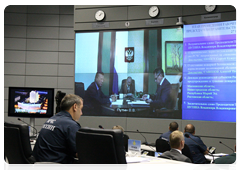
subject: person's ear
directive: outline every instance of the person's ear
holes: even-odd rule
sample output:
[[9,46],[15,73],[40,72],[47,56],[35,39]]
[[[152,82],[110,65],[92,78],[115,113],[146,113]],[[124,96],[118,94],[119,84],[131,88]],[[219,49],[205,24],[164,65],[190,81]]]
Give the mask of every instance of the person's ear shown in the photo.
[[76,112],[77,108],[77,104],[75,103],[73,106],[73,111]]

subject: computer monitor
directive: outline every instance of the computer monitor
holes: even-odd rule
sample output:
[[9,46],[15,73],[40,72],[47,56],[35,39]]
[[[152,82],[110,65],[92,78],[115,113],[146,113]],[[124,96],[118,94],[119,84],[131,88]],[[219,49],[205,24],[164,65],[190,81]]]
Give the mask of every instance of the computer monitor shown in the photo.
[[8,116],[20,117],[39,118],[47,118],[53,116],[54,114],[53,105],[54,107],[54,88],[48,88],[28,87],[9,87],[8,109]]

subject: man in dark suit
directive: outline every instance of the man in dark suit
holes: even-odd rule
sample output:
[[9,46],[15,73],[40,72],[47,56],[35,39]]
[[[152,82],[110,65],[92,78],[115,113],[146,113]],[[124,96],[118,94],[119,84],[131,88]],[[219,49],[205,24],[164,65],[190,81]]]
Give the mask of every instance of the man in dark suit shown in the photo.
[[189,158],[182,154],[182,150],[184,147],[184,138],[183,133],[177,130],[173,132],[172,132],[169,138],[170,146],[171,146],[171,150],[169,151],[164,152],[160,157],[166,158],[179,161],[187,162],[191,163],[191,162],[190,158]]
[[171,122],[169,125],[169,131],[165,133],[162,134],[159,138],[159,139],[163,139],[164,140],[169,141],[169,139],[170,135],[173,131],[178,130],[178,123],[176,122]]
[[109,104],[113,101],[116,101],[116,96],[111,96],[111,97],[104,95],[102,91],[101,92],[101,87],[104,80],[104,73],[102,72],[97,72],[95,76],[95,81],[91,83],[89,87],[87,88],[84,99],[85,105],[86,105],[91,108],[98,108],[100,105],[105,104]]
[[120,91],[120,93],[126,94],[131,93],[134,95],[135,93],[135,84],[133,82],[132,77],[129,76],[126,80],[127,81],[123,82],[122,87]]
[[159,109],[164,108],[171,109],[171,96],[170,98],[171,85],[168,80],[164,77],[164,71],[160,68],[156,68],[153,73],[154,73],[155,77],[155,82],[157,83],[157,87],[156,94],[152,96],[150,97],[152,98],[148,98],[148,94],[143,95],[142,99],[146,101],[146,102],[151,104],[149,105],[154,108]]
[[226,156],[224,156],[215,160],[214,163],[217,164],[218,167],[223,169],[227,169],[229,168],[229,164],[237,164],[238,166],[238,142],[237,140],[235,147],[235,152],[233,154]]
[[208,154],[209,151],[207,147],[203,142],[200,137],[196,136],[195,135],[195,129],[194,125],[190,124],[188,124],[185,126],[184,133],[189,135],[190,138],[186,138],[185,136],[185,142],[188,146],[191,152],[192,157],[193,159],[193,163],[198,164],[205,164],[206,162],[205,156],[204,155]]

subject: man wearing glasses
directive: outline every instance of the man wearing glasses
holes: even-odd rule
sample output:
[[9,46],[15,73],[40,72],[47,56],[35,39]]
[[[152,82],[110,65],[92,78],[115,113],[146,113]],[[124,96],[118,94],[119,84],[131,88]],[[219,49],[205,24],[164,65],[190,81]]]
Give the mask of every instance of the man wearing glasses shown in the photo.
[[156,68],[153,73],[154,73],[155,77],[155,82],[157,83],[157,87],[156,94],[150,97],[149,96],[148,94],[144,94],[142,98],[144,100],[148,103],[150,103],[150,106],[154,108],[159,109],[163,108],[170,109],[171,105],[171,96],[170,98],[171,85],[168,80],[164,77],[164,71],[160,68]]

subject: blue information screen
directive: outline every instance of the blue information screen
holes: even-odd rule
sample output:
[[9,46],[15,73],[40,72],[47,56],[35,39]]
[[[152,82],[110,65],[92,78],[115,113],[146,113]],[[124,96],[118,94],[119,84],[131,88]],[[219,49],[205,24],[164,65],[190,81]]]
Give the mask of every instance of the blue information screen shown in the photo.
[[223,121],[226,122],[236,122],[236,21],[228,21],[226,22],[221,22],[187,25],[184,26],[183,67],[183,86],[182,93],[183,91],[182,114],[182,119],[189,120]]

